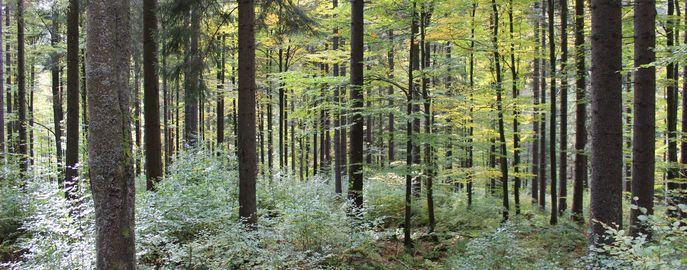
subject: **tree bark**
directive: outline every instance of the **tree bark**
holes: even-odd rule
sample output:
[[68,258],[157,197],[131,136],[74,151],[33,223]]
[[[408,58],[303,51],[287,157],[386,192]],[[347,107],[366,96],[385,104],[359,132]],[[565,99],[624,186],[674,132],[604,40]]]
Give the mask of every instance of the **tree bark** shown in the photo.
[[[546,207],[546,186],[547,181],[546,177],[547,161],[546,127],[547,123],[547,113],[545,109],[541,110],[540,127],[540,134],[539,138],[540,146],[539,148],[540,152],[539,171],[538,175],[539,179],[539,202],[540,210],[544,211]],[[547,73],[546,72],[546,67],[547,63],[544,57],[542,60],[542,67],[541,72],[542,72],[540,104],[542,108],[546,108],[546,91],[547,87],[546,80]],[[546,25],[546,17],[548,6],[548,0],[542,0],[542,26],[541,45],[542,51],[546,51],[546,36],[547,27],[543,27]]]
[[548,13],[549,57],[550,79],[550,124],[549,153],[550,163],[551,185],[550,195],[551,197],[551,209],[550,224],[555,225],[557,222],[558,211],[557,186],[556,153],[556,101],[556,75],[556,62],[555,33],[554,28],[555,24],[554,15],[555,11],[554,0],[549,0]]
[[131,151],[131,142],[129,104],[129,63],[130,59],[129,16],[129,0],[90,0],[88,7],[87,51],[88,107],[90,119],[89,146],[89,171],[95,209],[97,269],[136,269],[135,240],[135,184]]
[[[9,67],[9,63],[4,63],[3,61],[2,54],[3,34],[2,18],[3,14],[0,10],[0,162],[4,163],[6,159],[5,157],[6,153],[5,146],[5,128],[4,130],[5,122],[5,116],[3,108],[4,108],[4,81],[2,80],[3,76],[4,68],[3,70],[5,64]],[[3,7],[3,2],[4,1],[0,0],[0,7]],[[0,180],[4,180],[1,177]]]
[[79,21],[80,9],[78,0],[70,0],[69,5],[67,25],[67,130],[66,169],[65,174],[66,192],[67,198],[72,200],[76,199],[76,193],[78,186],[77,182],[78,178],[79,139],[80,132],[79,127],[79,108],[80,96],[79,85],[80,81],[79,74],[80,70],[79,61]]
[[[514,103],[513,135],[514,148],[513,155],[513,164],[515,177],[514,178],[514,198],[516,215],[519,215],[521,211],[520,202],[520,192],[521,180],[519,176],[516,176],[519,174],[520,154],[519,114],[518,104]],[[517,64],[515,54],[514,32],[513,11],[513,1],[510,0],[508,13],[509,19],[510,47],[510,58],[511,62],[510,64],[512,91],[512,98],[517,101],[519,95],[519,91],[517,87],[518,81]]]
[[630,224],[630,234],[636,236],[640,234],[650,235],[649,226],[638,219],[639,215],[652,215],[653,211],[655,164],[656,98],[656,67],[647,65],[654,62],[656,58],[654,49],[656,45],[656,0],[636,0],[634,4],[635,15],[634,20],[634,67],[636,67],[634,85],[634,107],[632,157],[632,192],[633,202],[637,207],[647,209],[645,214],[639,209],[631,209]]
[[17,38],[18,42],[17,57],[17,64],[18,94],[17,98],[18,106],[18,126],[19,138],[18,145],[19,149],[20,170],[25,177],[28,171],[29,163],[28,157],[27,132],[26,124],[27,124],[26,108],[27,104],[26,100],[25,55],[25,42],[24,38],[25,34],[24,23],[24,0],[17,0]]
[[155,190],[155,186],[161,179],[163,170],[162,163],[161,146],[159,90],[158,65],[158,52],[157,35],[158,29],[157,6],[157,0],[143,0],[143,7],[144,22],[143,29],[143,48],[144,82],[145,131],[146,171],[146,186],[148,191]]
[[198,138],[198,127],[199,111],[198,104],[200,93],[200,88],[201,84],[200,80],[202,64],[198,49],[200,36],[200,21],[201,12],[197,6],[191,7],[190,21],[191,39],[188,60],[186,64],[185,77],[185,89],[184,100],[185,104],[184,117],[184,129],[185,143],[187,147],[196,147]]
[[493,20],[493,29],[492,38],[496,77],[496,88],[497,100],[496,100],[498,119],[499,144],[500,154],[500,162],[502,193],[502,197],[503,211],[502,216],[504,222],[509,219],[508,179],[508,172],[507,149],[505,134],[504,118],[502,97],[503,93],[501,69],[498,34],[499,18],[498,6],[497,5],[496,0],[492,0]]
[[350,133],[350,169],[349,191],[348,198],[353,201],[353,206],[358,209],[363,208],[363,118],[361,114],[364,106],[363,85],[363,72],[364,30],[363,26],[364,18],[364,0],[352,0],[351,5],[351,58],[350,62],[351,68],[350,80],[351,86],[350,97],[352,104],[352,123]]
[[602,223],[611,226],[622,226],[622,92],[620,71],[622,67],[621,63],[622,45],[621,3],[617,0],[592,0],[591,4],[592,18],[592,77],[592,170],[590,204],[590,219],[591,233],[589,237],[589,244],[594,245],[610,242]]
[[[533,204],[538,203],[539,183],[539,174],[540,168],[539,159],[539,137],[540,133],[539,122],[540,124],[539,117],[540,82],[541,76],[540,66],[541,60],[539,59],[540,51],[539,19],[534,19],[534,33],[535,41],[534,46],[535,56],[533,63],[532,83],[533,95],[533,129],[532,154],[532,160],[533,164],[532,171],[533,175],[531,185],[531,195]],[[540,7],[539,2],[535,2],[534,7],[535,11],[539,10]]]
[[561,74],[561,78],[560,123],[560,153],[559,160],[560,164],[559,171],[558,200],[558,215],[562,215],[567,208],[567,180],[568,158],[567,154],[568,140],[567,132],[568,120],[568,78],[567,74],[568,54],[568,4],[567,0],[560,0],[561,10]]
[[576,128],[575,148],[576,152],[575,157],[573,202],[572,207],[573,217],[578,223],[582,223],[584,219],[583,208],[583,200],[584,186],[587,178],[588,172],[587,154],[584,152],[587,144],[587,113],[586,86],[586,75],[585,50],[584,45],[585,41],[584,24],[584,12],[585,4],[584,0],[575,0],[575,51],[576,73]]
[[239,26],[238,37],[238,57],[239,95],[240,102],[238,110],[239,116],[238,123],[240,132],[238,133],[239,149],[239,215],[245,221],[248,226],[254,228],[257,222],[256,201],[256,182],[257,168],[256,145],[256,115],[255,106],[256,96],[255,67],[255,7],[254,0],[239,0],[239,5],[238,9],[239,15],[238,22]]

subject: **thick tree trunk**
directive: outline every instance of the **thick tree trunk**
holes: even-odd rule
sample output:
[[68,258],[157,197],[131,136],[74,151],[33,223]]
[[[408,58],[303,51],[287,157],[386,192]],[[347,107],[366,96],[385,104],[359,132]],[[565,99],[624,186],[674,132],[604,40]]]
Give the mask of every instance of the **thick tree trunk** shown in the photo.
[[[632,202],[636,207],[647,209],[645,214],[639,209],[631,208],[630,225],[630,234],[636,236],[641,233],[647,235],[651,233],[647,225],[639,220],[639,215],[653,215],[653,209],[655,165],[656,97],[656,67],[647,65],[654,62],[656,57],[654,49],[656,45],[656,0],[639,0],[634,2],[635,15],[634,20],[634,67],[636,67],[634,85],[634,116],[632,154],[633,152],[632,179],[632,197],[637,199]],[[683,146],[683,154],[685,149]]]
[[154,190],[157,183],[161,180],[163,169],[162,165],[160,124],[159,91],[158,64],[158,53],[157,34],[158,30],[157,7],[157,0],[143,0],[143,7],[144,22],[143,29],[143,48],[144,82],[145,133],[146,183],[147,190]]
[[583,215],[583,198],[584,188],[588,173],[588,168],[587,157],[585,150],[587,143],[587,117],[586,76],[585,49],[584,16],[585,0],[575,0],[575,51],[576,73],[576,129],[575,148],[576,152],[575,156],[574,181],[573,202],[572,207],[573,217],[578,223],[582,223],[584,219]]
[[79,108],[80,96],[79,85],[80,81],[79,74],[80,70],[79,61],[79,21],[80,9],[78,0],[69,0],[69,7],[67,24],[67,129],[66,169],[65,173],[66,193],[68,199],[76,199],[78,172],[79,144],[79,137],[80,133],[79,126]]
[[254,0],[239,0],[239,5],[238,9],[239,15],[238,22],[239,26],[238,35],[238,56],[239,96],[240,101],[238,110],[239,116],[238,123],[240,131],[238,135],[239,147],[239,215],[251,229],[257,224],[256,199],[256,182],[257,168],[256,145],[256,117],[255,106],[256,96],[255,67],[255,7]]
[[350,97],[352,104],[352,123],[350,133],[351,138],[350,149],[350,169],[349,191],[348,198],[353,201],[353,206],[358,209],[363,208],[363,122],[363,118],[361,114],[364,106],[363,87],[363,72],[364,30],[363,26],[364,18],[364,0],[352,0],[351,5],[351,58],[350,62],[351,67],[350,82],[351,86]]
[[90,0],[88,7],[87,51],[88,105],[90,119],[89,146],[89,171],[95,208],[97,269],[136,269],[134,214],[135,186],[131,145],[129,102],[129,63],[130,59],[129,16],[129,0]]
[[622,43],[621,2],[616,0],[592,0],[591,4],[592,18],[592,113],[592,166],[590,216],[591,233],[589,239],[589,244],[609,243],[610,239],[606,238],[606,230],[601,224],[622,226],[622,95],[620,71],[622,67],[621,63]]

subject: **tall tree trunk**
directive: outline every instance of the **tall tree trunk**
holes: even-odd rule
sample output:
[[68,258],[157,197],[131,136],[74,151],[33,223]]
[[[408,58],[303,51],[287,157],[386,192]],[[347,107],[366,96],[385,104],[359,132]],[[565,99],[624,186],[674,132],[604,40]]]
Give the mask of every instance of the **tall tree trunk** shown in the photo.
[[[2,18],[3,14],[0,10],[0,161],[4,166],[6,152],[5,147],[5,131],[4,127],[5,125],[4,102],[4,81],[2,80],[3,76],[4,68],[3,70],[5,64],[9,67],[10,63],[4,63],[3,61],[2,54],[3,34]],[[4,1],[0,0],[0,7],[3,7],[3,2]],[[1,177],[0,180],[4,180]]]
[[568,78],[567,74],[568,54],[568,24],[568,4],[567,0],[560,0],[561,10],[561,90],[560,113],[561,117],[560,124],[560,155],[559,160],[560,164],[559,171],[559,178],[560,182],[558,186],[558,196],[559,200],[558,205],[559,215],[562,215],[567,208],[567,168],[568,158],[567,154],[568,140],[567,134],[568,118]]
[[[346,154],[342,152],[341,141],[342,110],[340,109],[342,105],[341,87],[337,86],[335,90],[335,95],[334,100],[338,108],[334,116],[335,121],[334,141],[334,156],[335,162],[334,166],[335,180],[335,193],[339,195],[343,192],[342,177],[342,157]],[[339,29],[334,27],[332,41],[332,48],[335,52],[339,50]],[[340,71],[339,64],[336,62],[333,66],[333,77],[340,77]],[[335,9],[338,7],[338,0],[332,0],[332,8]]]
[[254,0],[239,0],[239,15],[238,22],[239,26],[238,37],[238,53],[239,99],[240,99],[238,111],[240,115],[238,121],[240,131],[238,135],[239,147],[239,215],[251,227],[255,226],[257,222],[256,201],[256,182],[257,168],[256,145],[256,116],[255,107],[256,93],[255,70],[255,13]]
[[[267,120],[268,142],[268,155],[267,153],[268,161],[268,168],[269,174],[271,179],[273,168],[273,137],[274,139],[273,132],[273,108],[272,87],[271,83],[267,88],[268,101],[267,110]],[[271,55],[273,51],[269,51],[270,57],[268,57],[268,74],[272,72],[272,61]]]
[[573,217],[578,223],[582,223],[584,218],[583,209],[583,198],[584,188],[588,173],[588,168],[587,157],[585,150],[587,143],[587,113],[586,86],[586,61],[584,44],[585,40],[584,24],[585,24],[584,14],[585,0],[575,0],[575,51],[576,73],[576,128],[575,148],[576,152],[575,157],[573,202],[572,207]]
[[[634,114],[632,160],[632,197],[637,199],[633,202],[638,208],[631,209],[630,224],[630,234],[636,236],[640,234],[650,235],[649,226],[638,219],[639,215],[653,215],[655,165],[656,97],[656,68],[647,64],[653,63],[656,57],[655,52],[652,48],[656,48],[656,0],[639,0],[634,2],[634,9],[635,13],[634,20],[634,67],[636,67],[634,85]],[[641,212],[640,207],[646,209],[646,213]],[[683,146],[683,154],[685,149]]]
[[[547,139],[546,137],[547,113],[545,109],[541,111],[540,126],[540,134],[539,138],[540,146],[539,148],[540,152],[539,171],[538,175],[539,179],[539,202],[540,210],[544,211],[546,207],[546,186],[547,181],[546,177],[547,165],[547,145],[546,143]],[[542,71],[541,80],[541,88],[540,103],[542,108],[546,108],[546,91],[547,87],[546,80],[547,73],[546,72],[546,67],[547,63],[544,57],[542,55],[542,64],[541,73]],[[548,0],[542,0],[542,27],[541,44],[542,52],[546,51],[547,46],[546,37],[547,37],[546,33],[547,29],[545,20],[548,8]]]
[[[468,129],[468,169],[469,167],[467,189],[468,200],[467,205],[469,209],[472,205],[473,193],[473,180],[474,174],[473,161],[473,134],[474,128],[472,124],[474,123],[473,114],[473,106],[470,106],[469,112]],[[470,104],[473,104],[473,95],[475,83],[474,78],[475,59],[474,55],[475,41],[475,19],[477,8],[477,3],[473,1],[471,16],[471,38],[470,45],[469,68],[469,79],[470,93],[469,100]]]
[[413,247],[411,236],[411,218],[412,220],[411,204],[413,189],[413,126],[414,122],[411,116],[413,112],[413,103],[415,95],[414,71],[415,69],[412,65],[413,59],[417,59],[417,55],[418,53],[415,36],[418,30],[417,2],[413,0],[412,3],[411,25],[409,58],[411,62],[408,71],[409,76],[408,80],[407,105],[406,111],[407,115],[406,124],[406,155],[405,182],[404,225],[404,245],[407,250],[409,250]]
[[188,59],[185,72],[185,88],[184,101],[185,105],[184,116],[184,127],[185,145],[188,147],[196,147],[198,138],[198,128],[199,110],[198,106],[200,94],[200,88],[201,84],[200,80],[202,65],[198,49],[200,36],[200,21],[201,12],[198,7],[194,6],[191,9],[190,28],[191,32],[190,47]]
[[11,39],[10,28],[11,24],[10,7],[9,2],[5,7],[5,14],[6,19],[5,23],[6,29],[6,72],[7,95],[6,106],[7,116],[10,118],[7,122],[7,151],[10,157],[15,151],[13,143],[13,136],[14,132],[12,127],[14,123],[11,118],[12,114],[13,105],[12,85],[12,75],[11,46]]
[[163,88],[163,107],[164,115],[163,113],[164,138],[164,169],[165,173],[168,173],[172,160],[172,131],[169,123],[171,110],[170,106],[172,102],[171,103],[172,96],[169,90],[167,70],[167,55],[163,46],[162,53],[163,53],[161,62],[162,62],[161,70],[163,83],[162,90]]
[[[418,71],[420,74],[420,42],[411,42],[411,48],[409,70]],[[415,116],[419,113],[419,104],[416,104],[414,99],[411,100],[412,110],[412,114],[408,115],[412,120],[412,134],[420,134],[420,118]],[[417,140],[413,140],[412,148],[411,152],[412,156],[413,165],[419,167],[420,163],[420,148]],[[413,194],[416,198],[420,196],[421,188],[421,184],[420,177],[412,177],[412,188]],[[419,97],[420,95],[419,87],[414,77],[409,82],[409,91],[414,91],[413,97]],[[411,26],[411,35],[415,36],[420,32],[419,26],[421,18],[415,18]],[[416,7],[414,7],[414,16],[421,17],[417,13]],[[415,0],[412,4],[416,5]]]
[[77,182],[78,178],[79,137],[80,133],[79,126],[79,108],[80,96],[79,85],[80,81],[79,74],[80,70],[79,61],[79,21],[80,9],[78,0],[69,0],[69,7],[67,24],[67,130],[66,169],[65,173],[66,193],[68,199],[76,199],[76,193],[78,186]]
[[[539,137],[540,133],[539,129],[539,116],[540,82],[541,76],[540,65],[541,61],[539,57],[541,52],[540,53],[539,19],[534,19],[534,32],[535,42],[534,47],[535,57],[533,63],[533,79],[532,83],[533,95],[533,126],[532,159],[533,164],[532,171],[533,175],[531,185],[531,195],[533,204],[538,203],[539,183],[539,152],[540,154],[539,145]],[[539,2],[535,2],[534,7],[535,11],[540,9]]]
[[[59,55],[54,53],[51,57],[52,94],[54,130],[54,134],[58,175],[58,186],[63,189],[63,180],[62,175],[63,171],[62,158],[63,151],[62,146],[62,128],[61,123],[63,119],[62,101],[60,87]],[[58,22],[59,20],[57,11],[53,11],[52,17],[51,42],[51,47],[56,47],[59,42],[59,27]],[[8,113],[11,113],[11,102],[8,94]],[[9,125],[8,127],[8,132],[11,132]],[[8,86],[10,81],[8,75]]]
[[[427,3],[423,4],[421,20],[421,37],[422,59],[422,67],[423,71],[422,82],[422,94],[424,110],[424,119],[425,123],[424,128],[424,132],[428,138],[431,138],[433,121],[432,123],[432,115],[431,100],[429,92],[429,80],[425,74],[425,70],[429,68],[431,59],[430,50],[430,44],[426,40],[426,30],[429,25],[431,16],[431,8]],[[426,179],[428,216],[428,233],[433,233],[436,223],[434,211],[433,188],[434,167],[432,155],[432,146],[431,142],[424,142],[424,148],[425,170],[424,174]]]
[[616,0],[592,0],[591,4],[592,18],[592,74],[592,166],[590,215],[591,233],[589,237],[590,244],[608,243],[612,239],[605,238],[606,230],[602,224],[622,226],[622,100],[621,77],[619,72],[621,68],[622,42],[621,3]]
[[157,0],[143,0],[143,13],[144,17],[143,34],[144,87],[145,127],[145,133],[146,181],[147,190],[154,190],[157,183],[161,180],[163,168],[162,164],[161,147],[160,126],[159,91],[158,64],[158,53],[157,34],[158,30],[157,7]]
[[[389,136],[388,143],[388,159],[389,165],[395,161],[395,117],[393,112],[388,113],[388,132]],[[392,80],[394,79],[395,65],[394,58],[395,58],[393,45],[388,51],[388,67],[389,73],[388,77]],[[393,98],[394,90],[393,86],[389,86],[387,91],[388,99],[388,104],[389,108],[394,108],[394,103]],[[392,44],[394,43],[394,34],[393,30],[389,30],[388,34],[389,38]]]
[[141,103],[141,80],[140,76],[141,70],[141,65],[138,56],[135,56],[133,61],[134,65],[134,81],[133,79],[134,87],[134,96],[133,100],[134,104],[134,122],[135,146],[134,150],[135,164],[135,172],[137,176],[141,174],[142,170],[142,161],[141,156],[143,155],[142,146],[143,142],[142,141],[141,110],[142,112]]
[[[520,193],[521,180],[519,176],[520,150],[519,119],[518,121],[519,113],[518,105],[516,101],[514,105],[513,133],[514,151],[513,158],[514,176],[514,196],[516,212],[516,216],[520,214]],[[512,82],[512,95],[514,100],[517,100],[519,96],[519,91],[517,87],[518,81],[518,77],[515,54],[514,32],[513,11],[513,0],[510,0],[508,13],[509,19],[510,47],[510,61],[511,59],[510,67]]]
[[[668,159],[667,186],[668,196],[667,200],[668,204],[667,212],[669,216],[677,217],[677,209],[676,196],[675,192],[679,186],[677,178],[679,177],[678,172],[676,167],[677,163],[677,121],[678,101],[677,82],[675,76],[676,65],[672,62],[667,65],[667,80],[668,84],[666,93],[667,95],[667,131],[668,149],[667,153]],[[675,29],[673,16],[674,14],[674,4],[673,0],[668,0],[668,18],[666,25],[667,48],[673,48],[674,44]]]
[[18,44],[17,63],[18,95],[17,99],[18,105],[18,123],[19,139],[18,143],[20,159],[20,170],[25,175],[28,171],[29,164],[27,142],[27,130],[26,126],[27,122],[26,109],[27,104],[26,99],[25,56],[25,42],[24,38],[25,34],[24,25],[24,0],[17,0],[17,36]]
[[364,18],[364,0],[352,0],[351,5],[351,58],[350,62],[351,68],[350,82],[351,86],[350,97],[352,104],[352,116],[350,152],[350,169],[349,191],[348,198],[353,201],[354,208],[361,209],[363,206],[363,120],[361,113],[364,106],[363,87],[363,72],[364,30],[363,26]]
[[497,108],[498,118],[499,145],[500,153],[500,163],[502,192],[503,210],[503,221],[507,221],[509,217],[508,180],[508,173],[507,150],[505,135],[504,117],[502,99],[503,91],[500,59],[499,44],[498,38],[499,14],[496,0],[492,0],[493,18],[493,31],[492,38],[496,77]]
[[549,150],[551,182],[551,188],[550,192],[551,200],[551,209],[550,224],[556,224],[557,222],[558,211],[557,186],[556,154],[556,93],[556,75],[556,62],[555,33],[554,28],[555,24],[554,15],[555,11],[554,0],[548,0],[548,25],[549,45],[550,91],[550,119]]
[[97,269],[136,269],[135,240],[135,181],[132,161],[129,104],[129,63],[130,59],[129,16],[129,0],[90,0],[88,7],[87,55],[88,107],[90,119],[89,146],[89,171],[95,208]]

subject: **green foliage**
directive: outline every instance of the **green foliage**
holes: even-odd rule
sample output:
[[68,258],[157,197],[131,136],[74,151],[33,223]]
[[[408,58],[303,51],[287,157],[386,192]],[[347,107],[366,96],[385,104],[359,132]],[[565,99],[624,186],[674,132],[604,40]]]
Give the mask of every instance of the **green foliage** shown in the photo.
[[165,268],[220,269],[242,268],[261,269],[315,267],[332,264],[346,260],[346,251],[366,245],[374,241],[376,233],[368,229],[372,224],[356,221],[347,216],[347,204],[335,195],[329,185],[317,177],[303,183],[287,176],[269,185],[266,178],[258,185],[258,194],[260,226],[256,231],[245,231],[238,220],[237,187],[238,174],[235,170],[235,160],[228,160],[207,152],[184,153],[173,168],[173,173],[160,184],[158,192],[142,194],[138,198],[137,232],[139,263],[148,266],[161,266]]
[[[648,224],[652,235],[650,240],[645,234],[634,237],[630,236],[627,231],[608,226],[607,231],[614,240],[612,244],[592,249],[592,253],[580,262],[593,267],[603,267],[609,269],[683,269],[687,268],[687,232],[687,226],[684,222],[677,219],[654,215],[643,215],[638,218]],[[680,205],[681,212],[687,213],[687,205]]]

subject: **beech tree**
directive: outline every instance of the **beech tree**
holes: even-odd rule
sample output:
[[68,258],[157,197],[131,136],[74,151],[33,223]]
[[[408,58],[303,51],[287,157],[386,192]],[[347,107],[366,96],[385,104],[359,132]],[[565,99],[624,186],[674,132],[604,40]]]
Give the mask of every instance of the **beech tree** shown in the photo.
[[89,129],[89,173],[95,210],[97,269],[136,269],[135,240],[135,187],[131,143],[129,103],[130,90],[129,85],[130,60],[129,41],[129,0],[91,0],[88,6],[87,19],[86,74],[88,91]]

